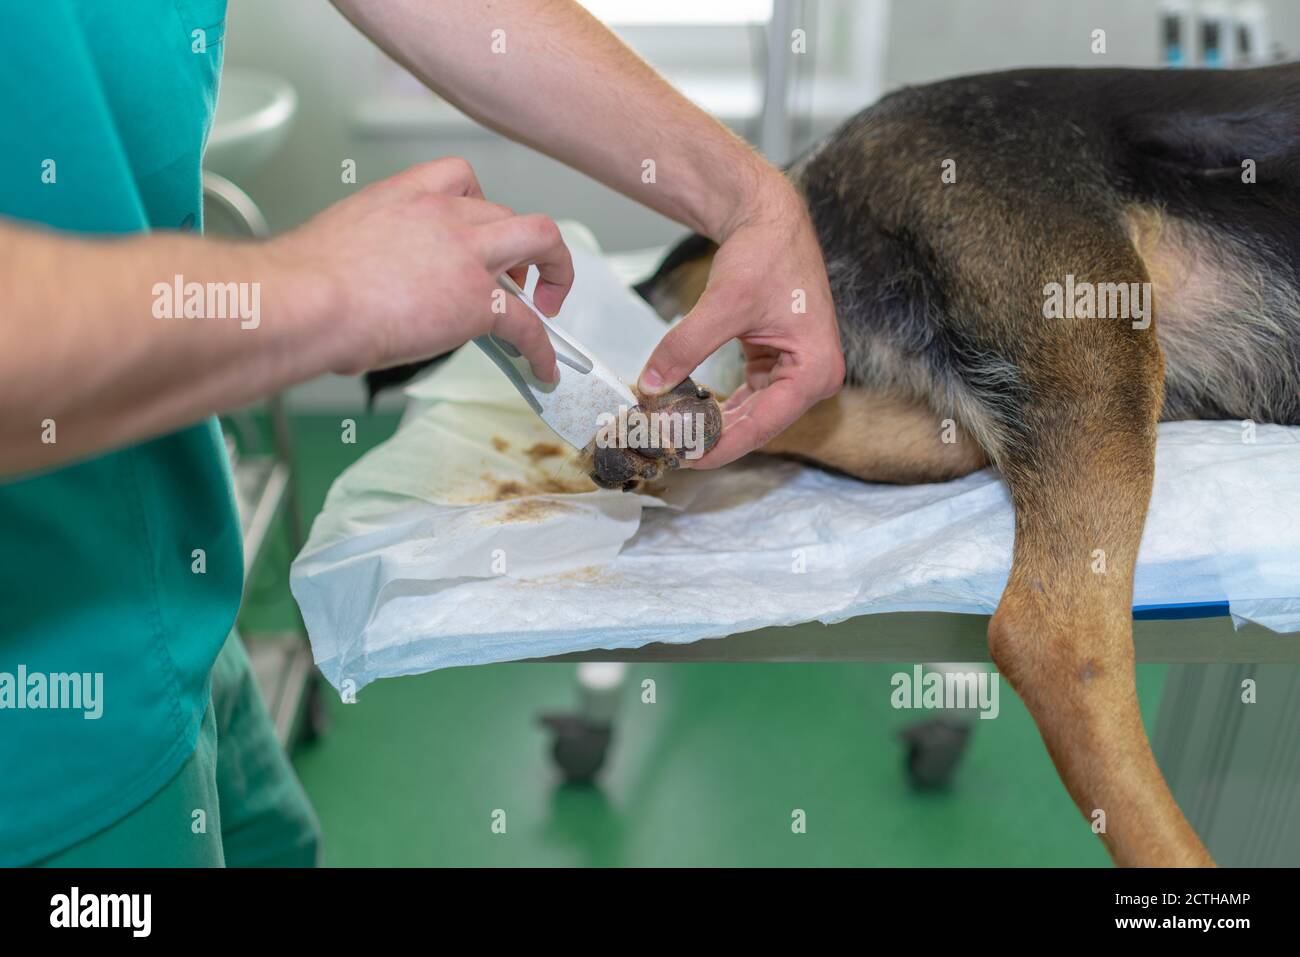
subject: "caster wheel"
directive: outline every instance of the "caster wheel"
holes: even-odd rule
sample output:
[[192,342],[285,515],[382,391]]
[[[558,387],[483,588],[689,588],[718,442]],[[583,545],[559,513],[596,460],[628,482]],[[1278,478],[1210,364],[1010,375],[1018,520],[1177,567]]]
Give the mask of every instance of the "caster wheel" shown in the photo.
[[589,784],[604,765],[612,736],[612,728],[608,725],[595,724],[578,715],[547,715],[540,718],[540,723],[551,731],[553,736],[552,757],[567,783]]
[[907,744],[906,766],[911,783],[919,790],[935,790],[949,785],[965,751],[972,730],[968,722],[939,718],[914,724],[902,732],[901,736]]

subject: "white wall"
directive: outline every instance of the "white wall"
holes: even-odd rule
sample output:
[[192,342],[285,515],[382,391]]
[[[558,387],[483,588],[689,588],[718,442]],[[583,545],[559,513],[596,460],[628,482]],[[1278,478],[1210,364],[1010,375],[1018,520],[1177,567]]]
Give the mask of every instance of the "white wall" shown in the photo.
[[416,162],[444,155],[461,155],[472,163],[488,196],[514,208],[579,219],[591,225],[605,249],[629,249],[665,242],[682,231],[678,226],[549,159],[476,126],[443,106],[443,113],[407,109],[409,123],[392,119],[404,106],[378,103],[389,61],[323,0],[231,0],[227,35],[226,68],[253,67],[278,73],[294,84],[300,94],[300,113],[286,147],[273,166],[244,186],[263,209],[274,229],[293,226],[355,188],[340,183],[340,162],[345,158],[356,159],[360,184],[388,176]]
[[[916,2],[901,1],[893,4],[889,75],[890,86],[926,82],[955,75],[1024,66],[1155,66],[1157,23],[1154,0],[1091,0],[1085,3],[1024,0],[923,0]],[[1095,29],[1106,29],[1107,53],[1104,57],[1090,53],[1091,32]]]
[[[381,178],[419,160],[450,154],[464,155],[476,167],[487,194],[511,206],[587,221],[606,249],[635,248],[666,241],[680,232],[679,227],[551,161],[466,122],[434,120],[406,128],[376,121],[374,107],[384,74],[385,59],[324,0],[231,0],[225,64],[231,69],[247,66],[271,70],[288,78],[300,92],[300,115],[284,151],[274,165],[245,186],[262,207],[274,228],[288,228],[349,191],[340,181],[339,165],[343,158],[357,159],[361,182]],[[1154,65],[1157,43],[1156,0],[895,0],[890,7],[885,88],[971,72],[1029,65]],[[1274,35],[1295,55],[1300,55],[1300,0],[1271,0]],[[810,0],[819,9],[809,28],[828,33],[838,29],[833,10],[854,0]],[[865,98],[830,104],[816,124],[820,133],[853,108],[866,105]],[[1108,54],[1102,58],[1089,53],[1090,32],[1099,26],[1107,30]],[[745,56],[734,41],[726,50],[730,60]],[[751,131],[738,117],[727,117],[743,133]],[[844,42],[843,38],[822,37],[824,43]]]

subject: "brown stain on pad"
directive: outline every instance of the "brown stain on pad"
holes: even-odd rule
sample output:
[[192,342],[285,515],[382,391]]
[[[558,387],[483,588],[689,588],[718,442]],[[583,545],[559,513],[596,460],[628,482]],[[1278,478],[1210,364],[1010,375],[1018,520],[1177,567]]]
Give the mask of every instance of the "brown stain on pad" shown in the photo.
[[514,500],[502,510],[488,517],[488,524],[530,523],[540,521],[552,515],[574,510],[569,504],[548,499],[536,498]]
[[454,495],[453,503],[463,505],[479,505],[520,500],[516,505],[504,510],[495,510],[483,520],[493,524],[535,521],[543,516],[574,508],[562,502],[526,501],[534,497],[580,494],[597,490],[597,486],[586,474],[577,470],[567,447],[551,442],[539,441],[524,449],[521,444],[512,448],[510,442],[500,436],[491,436],[490,443],[495,451],[520,461],[522,475],[508,479],[488,471],[481,472],[474,488],[464,488]]
[[569,571],[550,574],[533,578],[522,578],[517,580],[520,585],[552,586],[558,584],[575,584],[605,582],[615,580],[608,573],[608,568],[593,565],[577,568]]
[[564,449],[554,443],[542,442],[538,442],[525,451],[524,453],[533,465],[537,465],[544,459],[563,455]]
[[504,482],[499,482],[492,497],[492,501],[501,501],[523,497],[527,494],[522,484],[515,481],[506,481]]
[[531,480],[502,480],[484,473],[483,478],[491,488],[490,494],[467,504],[507,503],[505,507],[486,514],[482,520],[487,524],[504,524],[537,522],[556,514],[574,511],[574,507],[567,503],[538,496],[576,494],[595,490],[594,484],[584,476],[563,478],[540,475]]
[[551,477],[541,476],[532,481],[520,481],[516,480],[500,481],[484,476],[489,481],[495,483],[492,494],[488,501],[504,501],[540,495],[577,494],[594,490],[596,486],[584,477],[575,478]]

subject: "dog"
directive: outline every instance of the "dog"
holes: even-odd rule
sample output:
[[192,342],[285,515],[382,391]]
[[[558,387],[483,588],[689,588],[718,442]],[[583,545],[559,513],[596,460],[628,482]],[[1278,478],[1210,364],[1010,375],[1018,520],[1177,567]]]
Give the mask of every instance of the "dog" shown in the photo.
[[[949,480],[992,465],[1007,482],[1016,514],[1011,575],[988,629],[990,656],[1027,705],[1069,793],[1087,820],[1105,811],[1104,845],[1120,866],[1212,865],[1213,861],[1170,794],[1147,741],[1136,697],[1131,616],[1134,567],[1152,486],[1156,427],[1160,420],[1229,418],[1300,426],[1300,63],[1236,71],[1030,69],[963,77],[897,91],[848,120],[785,171],[807,204],[826,262],[847,372],[842,392],[817,405],[763,448],[873,482],[922,483]],[[706,287],[715,244],[698,234],[679,243],[636,290],[666,321],[688,312]],[[628,450],[589,462],[599,485],[631,489],[678,463]],[[696,415],[716,400],[689,380],[667,397],[674,410]],[[409,377],[422,364],[372,377],[370,389]]]
[[[845,387],[772,440],[762,451],[794,457],[873,482],[938,483],[993,465],[1008,484],[1016,513],[1010,578],[987,630],[991,658],[1026,703],[1066,787],[1086,819],[1105,811],[1104,845],[1120,866],[1212,865],[1212,859],[1176,804],[1156,764],[1142,725],[1136,693],[1131,618],[1134,566],[1152,486],[1157,421],[1229,418],[1300,426],[1300,63],[1237,71],[1030,69],[971,76],[899,90],[850,119],[786,170],[810,211],[826,262],[847,369]],[[706,287],[714,243],[695,235],[678,244],[637,291],[666,319],[687,313]]]

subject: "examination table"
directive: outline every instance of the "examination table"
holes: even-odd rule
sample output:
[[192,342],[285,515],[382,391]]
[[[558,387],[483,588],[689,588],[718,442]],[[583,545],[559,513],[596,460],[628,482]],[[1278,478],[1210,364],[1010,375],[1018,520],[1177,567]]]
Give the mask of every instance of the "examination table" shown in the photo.
[[[665,662],[850,661],[957,663],[987,662],[986,628],[1009,563],[1011,524],[1004,486],[988,471],[940,486],[885,488],[770,459],[708,475],[682,474],[654,498],[589,491],[509,385],[468,348],[408,390],[409,407],[398,435],[348,469],[336,483],[293,570],[292,583],[322,671],[335,687],[353,692],[377,677],[495,661],[579,661],[580,705],[575,712],[549,717],[559,763],[572,778],[590,776],[610,742],[627,665]],[[1261,425],[1244,439],[1235,422],[1162,424],[1156,490],[1136,582],[1135,642],[1138,661],[1171,663],[1152,740],[1165,775],[1190,820],[1222,864],[1279,864],[1300,862],[1300,569],[1300,461],[1300,430]],[[653,268],[654,254],[598,258],[588,234],[566,225],[580,278],[558,321],[629,379],[660,327],[624,287]],[[696,379],[724,390],[735,361],[717,357]],[[717,588],[690,572],[692,554],[720,578]],[[1161,488],[1161,475],[1178,478],[1177,489]]]

